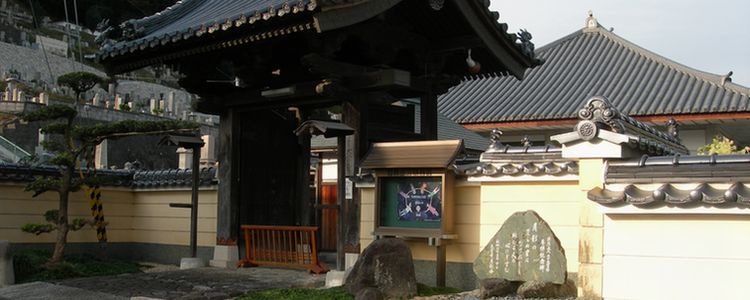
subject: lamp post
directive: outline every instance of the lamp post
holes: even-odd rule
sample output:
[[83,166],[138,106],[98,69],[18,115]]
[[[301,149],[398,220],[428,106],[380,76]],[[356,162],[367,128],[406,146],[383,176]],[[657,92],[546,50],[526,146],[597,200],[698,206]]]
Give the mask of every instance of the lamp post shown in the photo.
[[185,136],[181,135],[167,135],[158,143],[161,145],[169,145],[192,149],[193,153],[192,158],[192,185],[191,204],[179,203],[169,203],[170,207],[187,208],[191,208],[190,239],[190,257],[181,259],[181,269],[200,267],[206,265],[197,256],[197,230],[198,208],[198,188],[200,184],[200,168],[199,164],[200,156],[200,150],[204,143],[202,139],[196,135]]

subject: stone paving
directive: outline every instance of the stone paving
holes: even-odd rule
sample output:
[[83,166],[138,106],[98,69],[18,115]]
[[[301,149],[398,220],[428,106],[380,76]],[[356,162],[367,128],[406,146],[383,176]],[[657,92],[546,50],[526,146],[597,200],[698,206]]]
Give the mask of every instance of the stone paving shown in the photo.
[[129,274],[112,276],[81,278],[45,283],[38,282],[13,286],[9,288],[0,289],[0,298],[19,299],[128,299],[141,297],[160,299],[225,299],[235,297],[253,291],[274,288],[302,287],[311,288],[322,287],[325,282],[325,275],[315,275],[309,274],[304,270],[295,270],[279,268],[251,268],[232,270],[212,268],[199,268],[199,269]]

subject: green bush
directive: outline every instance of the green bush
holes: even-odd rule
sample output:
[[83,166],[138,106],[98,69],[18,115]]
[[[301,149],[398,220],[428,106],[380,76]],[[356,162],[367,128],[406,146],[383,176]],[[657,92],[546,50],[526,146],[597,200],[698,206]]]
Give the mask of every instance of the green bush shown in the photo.
[[457,288],[451,287],[432,287],[421,283],[417,283],[418,295],[421,296],[430,296],[447,294],[451,294],[463,292],[463,290]]
[[114,275],[126,273],[135,273],[140,272],[140,267],[137,263],[113,259],[102,259],[90,254],[78,254],[66,255],[62,262],[48,266],[46,264],[51,256],[51,251],[45,250],[21,250],[13,254],[15,275],[17,283],[84,277]]
[[13,258],[15,277],[17,282],[21,282],[34,281],[32,280],[26,280],[34,275],[44,271],[44,265],[51,255],[51,252],[46,250],[22,250],[14,253]]
[[315,299],[338,300],[347,300],[354,299],[354,297],[348,293],[344,287],[334,287],[336,288],[322,289],[290,288],[286,289],[279,288],[249,293],[237,299],[241,300],[302,300]]

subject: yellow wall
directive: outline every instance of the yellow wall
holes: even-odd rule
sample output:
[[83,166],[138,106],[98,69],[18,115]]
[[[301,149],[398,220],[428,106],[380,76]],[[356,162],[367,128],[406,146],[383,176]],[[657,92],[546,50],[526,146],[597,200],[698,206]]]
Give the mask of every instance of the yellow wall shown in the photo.
[[[451,262],[472,263],[482,249],[500,228],[505,220],[513,213],[519,211],[534,210],[548,222],[560,240],[566,253],[569,272],[576,272],[578,268],[578,243],[580,202],[585,198],[576,181],[564,181],[560,182],[520,182],[472,184],[464,182],[458,182],[455,187],[455,200],[454,215],[456,219],[456,233],[459,240],[452,241],[447,247],[447,260]],[[362,250],[371,243],[374,224],[375,199],[373,187],[359,188],[362,196],[360,234]],[[436,260],[435,248],[427,245],[425,239],[409,241],[414,259],[423,260]]]
[[[189,190],[166,191],[152,190],[135,190],[120,188],[102,189],[103,210],[105,219],[108,223],[107,230],[108,242],[128,242],[189,245],[189,209],[179,208],[170,208],[167,204],[176,202],[189,203],[191,194]],[[27,223],[45,223],[43,215],[45,211],[58,208],[57,194],[52,192],[45,193],[35,198],[31,198],[32,192],[23,192],[23,185],[0,185],[0,239],[8,240],[14,243],[53,243],[56,236],[55,232],[38,236],[20,231],[20,227]],[[198,246],[211,246],[215,245],[217,194],[215,190],[202,190],[199,195]],[[70,219],[79,218],[91,218],[88,199],[82,191],[71,195],[71,200],[69,205]],[[96,235],[93,229],[87,227],[79,231],[69,233],[68,242],[96,242]]]
[[[132,233],[133,241],[147,243],[189,245],[190,219],[190,209],[169,207],[169,203],[190,203],[191,194],[189,190],[183,191],[135,191],[132,205]],[[199,192],[198,219],[198,246],[215,246],[216,232],[217,200],[216,190]]]
[[488,182],[482,183],[481,194],[481,223],[479,245],[483,248],[500,228],[505,220],[514,213],[519,211],[534,210],[548,223],[560,241],[566,254],[568,272],[578,272],[579,221],[580,203],[586,196],[579,188],[577,181],[563,181],[561,182]]
[[360,242],[361,250],[365,249],[373,240],[372,232],[374,231],[374,227],[375,219],[374,221],[375,210],[374,187],[359,187],[360,197],[361,201],[360,204]]
[[[446,249],[446,258],[448,262],[465,262],[472,263],[478,254],[479,242],[479,231],[477,230],[480,226],[480,203],[479,199],[480,189],[478,185],[464,185],[458,184],[454,189],[454,194],[455,204],[454,208],[455,224],[455,230],[454,234],[458,234],[458,239],[450,241]],[[436,260],[436,248],[427,245],[427,240],[416,240],[409,242],[412,252],[413,258],[420,260]]]

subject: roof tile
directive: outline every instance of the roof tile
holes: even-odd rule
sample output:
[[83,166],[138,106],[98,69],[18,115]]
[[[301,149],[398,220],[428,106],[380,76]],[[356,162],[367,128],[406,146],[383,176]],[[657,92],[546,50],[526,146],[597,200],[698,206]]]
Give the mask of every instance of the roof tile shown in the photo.
[[664,114],[690,114],[716,112],[741,112],[749,110],[750,89],[727,81],[723,83],[722,76],[699,71],[677,63],[640,47],[600,27],[596,29],[581,30],[536,50],[537,57],[546,61],[544,65],[527,70],[523,82],[511,77],[494,76],[466,78],[463,82],[439,98],[439,110],[448,117],[460,123],[471,123],[563,119],[575,118],[581,99],[586,99],[594,95],[599,95],[609,98],[618,109],[627,115],[636,116]]

